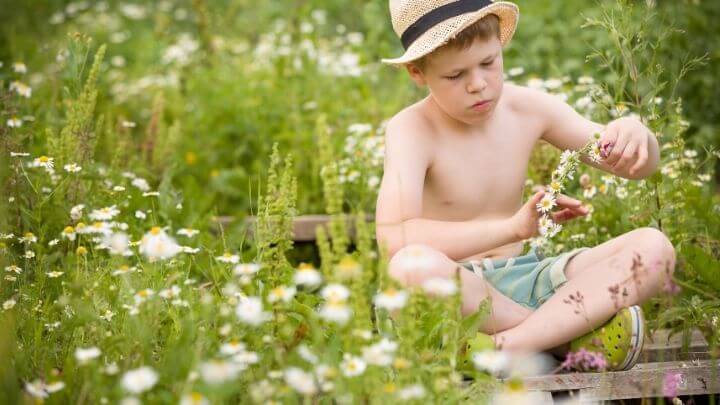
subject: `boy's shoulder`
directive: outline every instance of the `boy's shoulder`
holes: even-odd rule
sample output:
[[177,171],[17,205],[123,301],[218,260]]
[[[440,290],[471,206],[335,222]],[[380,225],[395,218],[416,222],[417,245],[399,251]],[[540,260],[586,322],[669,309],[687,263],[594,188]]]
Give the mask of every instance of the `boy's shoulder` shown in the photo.
[[545,107],[560,100],[541,90],[536,89],[515,84],[508,83],[504,85],[503,93],[508,97],[505,97],[506,104],[512,112],[527,114],[541,113]]
[[386,125],[385,137],[411,139],[415,142],[429,141],[437,130],[428,112],[426,104],[427,100],[424,99],[404,108],[389,119]]

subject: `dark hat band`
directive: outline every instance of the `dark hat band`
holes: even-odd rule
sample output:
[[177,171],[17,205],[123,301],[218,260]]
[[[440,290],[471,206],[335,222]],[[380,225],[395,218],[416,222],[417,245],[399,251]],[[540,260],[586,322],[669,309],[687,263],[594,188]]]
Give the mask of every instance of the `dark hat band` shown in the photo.
[[470,12],[479,10],[491,4],[491,0],[460,0],[446,4],[435,9],[422,16],[405,30],[401,37],[402,46],[407,50],[412,43],[429,29],[441,22],[453,17]]

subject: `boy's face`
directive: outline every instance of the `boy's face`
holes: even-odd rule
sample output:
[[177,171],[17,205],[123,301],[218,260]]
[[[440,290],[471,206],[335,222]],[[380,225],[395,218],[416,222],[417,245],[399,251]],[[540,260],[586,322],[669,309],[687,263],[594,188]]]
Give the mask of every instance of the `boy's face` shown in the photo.
[[413,64],[407,65],[408,71],[415,82],[421,86],[427,85],[435,101],[444,112],[453,118],[469,125],[482,123],[488,119],[494,110],[502,91],[503,83],[503,69],[502,46],[498,38],[494,37],[488,40],[476,39],[468,49],[457,49],[446,47],[437,50],[427,57],[423,71]]

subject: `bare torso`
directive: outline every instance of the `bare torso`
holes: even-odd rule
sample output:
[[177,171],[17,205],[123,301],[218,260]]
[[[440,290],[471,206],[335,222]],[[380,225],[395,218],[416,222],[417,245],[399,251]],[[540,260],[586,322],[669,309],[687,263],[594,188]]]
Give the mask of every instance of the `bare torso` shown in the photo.
[[[474,219],[493,219],[510,217],[521,207],[528,163],[533,147],[542,134],[542,123],[526,113],[521,113],[522,105],[519,100],[524,88],[506,84],[499,102],[488,125],[480,131],[470,133],[451,128],[442,120],[436,107],[428,97],[407,109],[406,113],[423,115],[424,120],[430,122],[433,142],[433,158],[426,174],[423,191],[422,218],[449,221],[462,221]],[[489,258],[504,258],[519,255],[522,251],[522,241],[478,253],[462,260]]]

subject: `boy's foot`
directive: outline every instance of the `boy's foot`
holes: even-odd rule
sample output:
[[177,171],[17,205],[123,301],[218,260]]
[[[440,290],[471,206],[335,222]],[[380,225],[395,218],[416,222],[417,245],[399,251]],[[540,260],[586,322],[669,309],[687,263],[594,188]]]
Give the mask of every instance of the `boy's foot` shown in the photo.
[[[636,305],[622,309],[602,326],[570,342],[570,356],[579,351],[601,353],[606,361],[605,371],[622,371],[631,369],[637,362],[643,347],[645,331],[645,321],[641,307]],[[565,361],[569,366],[573,366],[570,358]]]

